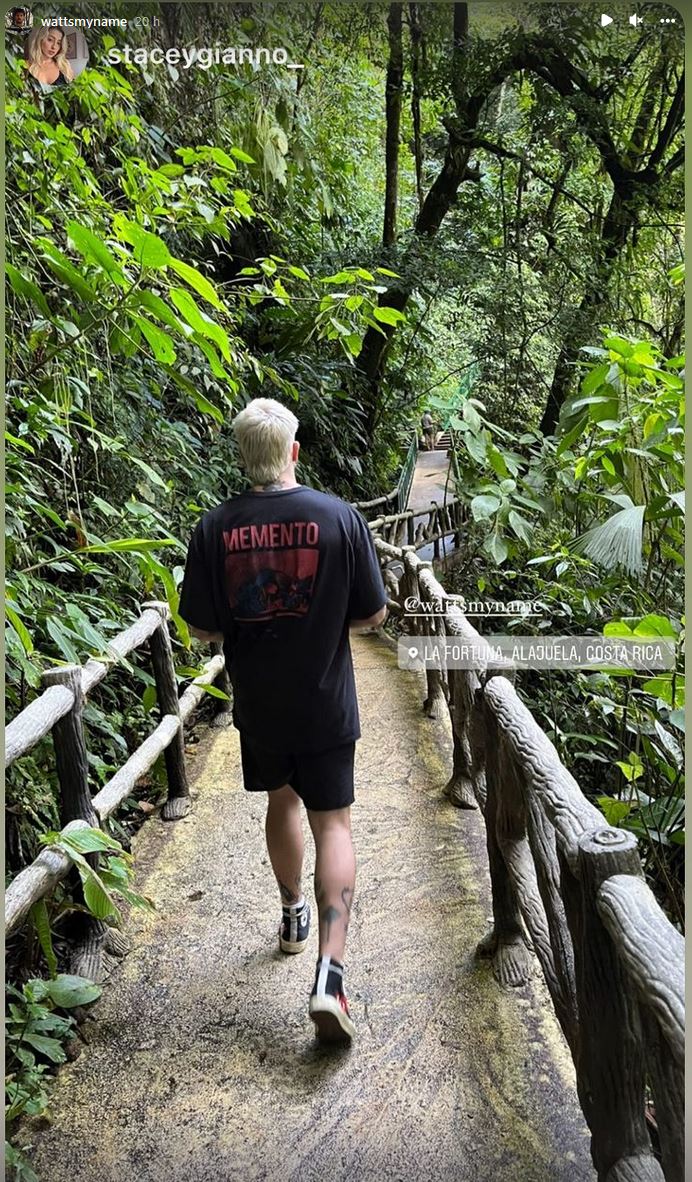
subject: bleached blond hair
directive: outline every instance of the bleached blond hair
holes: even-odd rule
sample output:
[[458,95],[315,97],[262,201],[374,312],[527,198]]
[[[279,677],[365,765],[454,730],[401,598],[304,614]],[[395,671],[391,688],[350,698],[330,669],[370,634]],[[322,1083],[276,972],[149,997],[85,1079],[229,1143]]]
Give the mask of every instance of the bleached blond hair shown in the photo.
[[292,447],[299,423],[295,415],[279,402],[271,399],[258,398],[251,401],[233,420],[232,428],[247,475],[253,484],[265,485],[277,480],[290,462]]
[[63,29],[58,26],[37,26],[29,32],[25,42],[24,55],[29,65],[31,73],[35,75],[36,70],[31,67],[40,67],[43,63],[43,54],[41,46],[42,42],[49,33],[60,33],[61,41],[60,51],[53,60],[54,60],[60,72],[67,81],[74,81],[74,73],[65,54],[65,34]]

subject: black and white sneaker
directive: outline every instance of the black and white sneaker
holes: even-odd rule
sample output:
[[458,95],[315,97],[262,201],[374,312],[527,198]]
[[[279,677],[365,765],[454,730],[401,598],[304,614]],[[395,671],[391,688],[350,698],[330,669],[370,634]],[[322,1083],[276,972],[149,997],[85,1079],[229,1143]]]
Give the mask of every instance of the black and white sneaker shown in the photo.
[[348,1004],[343,988],[343,965],[328,956],[323,956],[318,959],[315,983],[309,1002],[309,1014],[315,1025],[318,1039],[324,1043],[350,1042],[355,1035],[356,1029],[349,1012]]
[[279,943],[282,951],[290,954],[302,952],[306,946],[309,936],[311,911],[309,903],[304,900],[300,906],[290,905],[283,905],[283,912],[279,932]]

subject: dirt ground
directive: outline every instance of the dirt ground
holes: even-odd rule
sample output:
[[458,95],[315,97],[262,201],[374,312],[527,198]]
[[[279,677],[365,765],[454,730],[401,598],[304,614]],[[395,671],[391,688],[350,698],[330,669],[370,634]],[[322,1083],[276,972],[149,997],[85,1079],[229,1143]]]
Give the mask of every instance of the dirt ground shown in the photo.
[[[151,818],[136,839],[137,886],[158,905],[155,914],[133,913],[125,927],[134,947],[111,976],[85,1027],[90,1041],[76,1060],[61,1069],[52,1093],[52,1124],[23,1130],[40,1182],[249,1182],[399,1182],[584,1182],[592,1178],[587,1131],[576,1098],[572,1065],[539,973],[525,989],[503,992],[473,950],[490,925],[491,904],[482,817],[455,809],[441,794],[451,766],[449,722],[423,716],[421,676],[397,670],[395,655],[375,636],[357,638],[355,654],[363,737],[358,747],[356,801],[352,811],[358,874],[346,959],[346,988],[359,1035],[350,1049],[324,1050],[316,1044],[307,1008],[317,953],[316,922],[305,954],[288,958],[278,951],[279,898],[263,842],[263,800],[243,792],[236,730],[200,730],[201,741],[190,761],[194,803],[189,817],[172,824]],[[314,855],[306,821],[306,889],[310,886]]]

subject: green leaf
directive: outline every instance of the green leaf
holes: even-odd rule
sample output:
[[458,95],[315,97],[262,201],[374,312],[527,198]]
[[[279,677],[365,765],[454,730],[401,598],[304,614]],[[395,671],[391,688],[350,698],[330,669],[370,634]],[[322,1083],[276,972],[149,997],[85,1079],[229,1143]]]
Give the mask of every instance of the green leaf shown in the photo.
[[473,433],[477,433],[482,428],[482,422],[477,410],[470,400],[466,400],[463,405],[462,414],[463,419],[468,425],[470,429]]
[[5,601],[5,612],[8,619],[16,631],[26,655],[30,656],[34,650],[32,639],[27,629],[13,608]]
[[406,319],[405,315],[399,310],[385,306],[376,306],[373,310],[374,317],[380,322],[395,326]]
[[176,258],[170,258],[169,266],[182,278],[200,295],[215,308],[220,310],[223,306],[214,286],[208,279],[195,268]]
[[105,919],[110,916],[119,917],[119,912],[112,898],[98,877],[95,873],[87,874],[80,868],[85,902],[94,916],[100,919]]
[[64,1063],[66,1059],[66,1055],[62,1045],[58,1039],[39,1034],[32,1031],[26,1031],[23,1036],[23,1042],[28,1044],[52,1062],[57,1064]]
[[114,838],[98,829],[91,827],[90,828],[78,829],[67,832],[62,831],[60,835],[61,844],[69,849],[83,854],[108,851],[119,847],[119,842]]
[[126,538],[104,543],[94,544],[81,547],[71,553],[77,554],[90,553],[98,553],[103,554],[129,552],[143,552],[155,550],[164,546],[179,545],[178,541],[174,538],[158,539]]
[[649,638],[662,637],[677,640],[679,631],[668,617],[658,614],[651,614],[645,615],[634,629],[633,634],[638,637]]
[[496,513],[500,506],[501,502],[500,498],[491,494],[481,494],[474,497],[471,502],[471,510],[474,520],[479,521],[489,519]]
[[641,777],[644,772],[644,768],[638,757],[632,753],[628,762],[622,761],[615,761],[617,766],[622,772],[624,777],[628,783],[632,783]]
[[128,457],[128,462],[132,463],[142,470],[148,478],[156,487],[160,488],[164,491],[168,492],[168,487],[165,482],[157,472],[147,463],[140,458],[130,454]]
[[82,299],[91,304],[96,300],[96,293],[93,287],[85,280],[67,257],[48,239],[39,237],[34,244],[41,250],[41,256],[55,275]]
[[128,299],[128,304],[134,304],[145,307],[165,324],[187,338],[192,334],[189,326],[181,321],[161,297],[148,290],[138,291]]
[[109,249],[105,246],[104,242],[89,229],[71,220],[66,227],[69,239],[80,254],[84,257],[87,262],[93,262],[103,270],[111,277],[122,284],[127,282],[121,267]]
[[151,269],[160,269],[165,267],[172,261],[169,249],[164,241],[157,235],[146,230],[137,223],[119,215],[114,222],[116,233],[132,247],[133,258],[141,267]]
[[485,540],[483,544],[484,551],[489,554],[497,565],[501,565],[508,556],[508,548],[505,539],[498,530],[494,530]]
[[5,430],[5,440],[22,449],[27,451],[32,454],[35,454],[35,450],[28,442],[13,435],[9,432]]
[[255,159],[243,150],[236,147],[230,148],[230,154],[238,160],[244,163],[252,164],[256,163]]
[[519,539],[527,545],[531,545],[533,538],[533,528],[530,522],[520,514],[514,510],[510,510],[508,517],[508,522],[510,526]]
[[55,1005],[66,1009],[91,1003],[101,995],[102,987],[81,976],[68,974],[60,974],[49,983],[48,994]]
[[194,330],[218,345],[224,359],[228,362],[232,362],[232,353],[228,336],[222,328],[201,312],[194,300],[183,288],[173,288],[170,293],[170,299],[184,318]]
[[165,367],[167,372],[180,388],[186,392],[194,402],[200,412],[211,416],[219,423],[224,423],[224,416],[220,409],[208,400],[194,384],[186,377],[175,370]]
[[609,825],[618,827],[621,823],[629,814],[632,808],[632,802],[628,801],[622,801],[606,796],[598,796],[597,801]]
[[57,958],[54,951],[51,931],[46,902],[45,898],[39,900],[31,907],[30,916],[35,928],[39,942],[45,958],[50,976],[55,979],[57,972]]
[[35,283],[21,274],[19,270],[10,263],[5,263],[5,270],[11,286],[15,292],[36,305],[47,320],[51,317],[47,302],[43,294]]
[[231,701],[229,695],[222,691],[217,687],[213,685],[204,685],[199,687],[207,694],[215,698],[227,701]]
[[134,315],[133,319],[142,332],[152,350],[156,361],[169,365],[176,361],[176,353],[170,336],[164,331],[145,317]]
[[142,698],[142,706],[145,713],[150,713],[156,703],[157,695],[155,686],[150,685],[145,688]]
[[672,676],[669,672],[648,680],[641,686],[642,691],[660,699],[670,707],[683,708],[685,695],[684,678],[677,675],[675,689],[675,696],[673,701],[673,681]]
[[486,450],[489,439],[488,433],[484,431],[476,435],[470,431],[466,431],[463,436],[464,445],[471,456],[477,463],[484,464],[486,457]]

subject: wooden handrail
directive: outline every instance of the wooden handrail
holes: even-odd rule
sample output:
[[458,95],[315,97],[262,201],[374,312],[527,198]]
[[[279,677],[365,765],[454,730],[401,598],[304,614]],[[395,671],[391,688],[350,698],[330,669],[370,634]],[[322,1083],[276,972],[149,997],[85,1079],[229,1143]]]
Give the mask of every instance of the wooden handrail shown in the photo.
[[[505,985],[525,984],[530,973],[529,940],[539,962],[558,1017],[574,1059],[581,1106],[592,1133],[592,1159],[602,1182],[684,1182],[684,1083],[682,1071],[684,998],[683,977],[683,939],[671,925],[645,883],[634,835],[608,826],[599,810],[586,798],[507,676],[481,663],[476,669],[426,669],[426,713],[449,712],[454,743],[453,773],[445,792],[460,807],[481,807],[485,818],[493,903],[493,928],[479,945],[478,954],[491,957],[496,978]],[[416,550],[420,545],[396,545],[398,529],[413,516],[410,511],[370,522],[391,605],[409,634],[458,637],[472,644],[483,640]],[[648,1082],[654,1094],[663,1168],[653,1156],[645,1119],[645,1089]],[[416,616],[408,615],[403,602],[411,595],[419,601]],[[434,612],[423,609],[431,600],[437,604]]]
[[[48,675],[65,683],[52,685],[9,724],[6,733],[6,766],[29,751],[43,737],[52,730],[61,792],[61,824],[64,832],[104,822],[131,793],[135,785],[161,754],[176,753],[167,762],[169,793],[162,812],[166,820],[182,816],[189,807],[182,728],[204,695],[204,688],[220,678],[226,688],[224,655],[216,653],[179,699],[168,629],[169,608],[166,603],[147,604],[138,620],[109,643],[109,663],[91,659],[82,666],[61,666]],[[86,764],[86,750],[81,718],[83,697],[106,677],[111,662],[124,657],[150,639],[161,719],[156,728],[94,797],[89,794]],[[8,885],[5,900],[5,923],[8,936],[19,929],[34,904],[49,894],[70,871],[71,861],[58,850],[48,847]],[[94,943],[92,931],[73,953],[72,970],[80,969],[80,958],[88,954],[92,979],[94,974]],[[102,938],[104,925],[94,923]]]
[[[25,754],[42,738],[52,730],[56,723],[73,708],[74,695],[65,685],[53,685],[47,689],[9,723],[5,732],[5,768],[9,767],[14,760]],[[142,644],[160,625],[160,616],[154,611],[146,609],[135,623],[114,638],[108,645],[109,663],[90,658],[81,669],[81,687],[84,697],[106,677],[111,664],[120,660]]]
[[352,506],[357,509],[365,516],[374,509],[395,504],[398,512],[403,511],[408,501],[418,450],[418,435],[413,433],[409,446],[396,486],[389,492],[371,500],[365,501],[351,502]]

